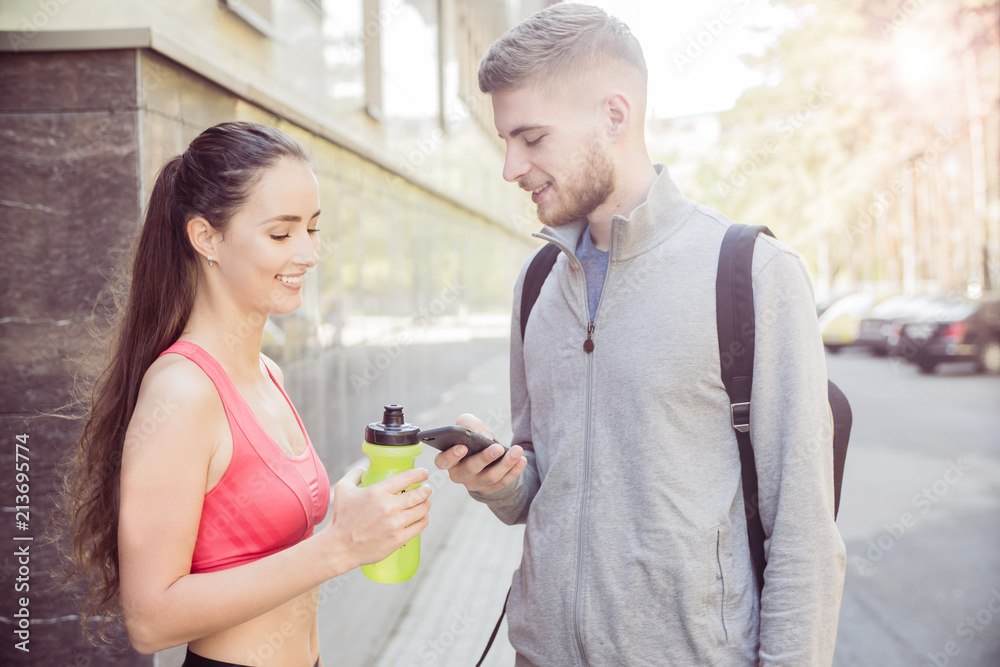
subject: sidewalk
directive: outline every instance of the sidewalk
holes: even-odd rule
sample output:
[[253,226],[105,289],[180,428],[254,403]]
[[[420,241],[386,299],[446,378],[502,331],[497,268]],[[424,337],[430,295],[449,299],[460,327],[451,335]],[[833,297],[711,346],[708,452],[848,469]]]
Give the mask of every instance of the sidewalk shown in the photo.
[[[433,562],[422,564],[423,579],[382,652],[375,667],[472,667],[478,661],[500,613],[514,571],[520,563],[524,526],[505,526],[482,504],[465,497],[457,520],[440,554]],[[500,441],[509,443],[511,436],[509,414],[508,368],[506,358],[488,361],[471,372],[467,381],[453,388],[433,411],[416,416],[415,423],[448,423],[463,410],[472,411],[494,428],[494,434]],[[507,640],[507,626],[504,620],[484,667],[510,667],[514,662],[514,652]],[[452,484],[442,471],[436,471],[442,479],[431,479],[437,484]]]
[[[520,561],[523,526],[507,527],[494,517],[485,506],[472,500],[455,528],[444,553],[435,563],[409,605],[378,661],[376,667],[472,667],[479,659],[502,608],[512,574]],[[514,662],[514,652],[507,640],[506,618],[484,664],[490,667],[510,667]]]

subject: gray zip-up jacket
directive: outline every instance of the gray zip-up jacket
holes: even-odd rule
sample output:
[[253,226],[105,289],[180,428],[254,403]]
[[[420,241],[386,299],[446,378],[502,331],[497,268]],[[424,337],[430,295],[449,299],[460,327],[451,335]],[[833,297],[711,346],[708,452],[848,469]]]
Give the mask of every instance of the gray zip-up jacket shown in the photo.
[[718,254],[728,218],[683,197],[660,164],[659,174],[645,202],[627,218],[613,219],[609,266],[592,333],[593,353],[583,351],[589,323],[585,275],[573,252],[586,221],[536,234],[562,250],[533,307],[522,346],[519,317],[524,268],[515,287],[511,349],[513,443],[524,447],[529,464],[514,484],[491,495],[473,494],[506,523],[526,523],[521,566],[514,575],[508,607],[510,639],[520,665],[664,666],[831,665],[845,568],[845,551],[833,518],[832,437],[824,357],[809,278],[800,259],[780,243],[762,235],[756,243],[753,266],[757,326],[751,423],[759,480],[759,503],[765,534],[766,584],[760,601],[751,570],[736,440],[730,421],[729,400],[721,379],[716,327],[715,285]]

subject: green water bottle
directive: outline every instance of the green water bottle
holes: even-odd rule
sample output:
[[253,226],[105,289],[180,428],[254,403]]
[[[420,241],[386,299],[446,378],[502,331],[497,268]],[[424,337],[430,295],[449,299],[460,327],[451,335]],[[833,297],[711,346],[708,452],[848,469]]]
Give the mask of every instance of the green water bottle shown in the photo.
[[[361,486],[365,487],[388,478],[400,472],[414,468],[414,459],[422,452],[423,446],[418,438],[419,427],[404,422],[402,406],[392,404],[384,406],[383,421],[369,424],[366,429],[363,450],[370,460],[370,466],[362,477]],[[384,583],[396,583],[408,580],[418,571],[420,556],[420,535],[416,535],[385,559],[376,563],[362,566],[361,570],[369,580]],[[404,492],[419,488],[419,483],[407,488]]]

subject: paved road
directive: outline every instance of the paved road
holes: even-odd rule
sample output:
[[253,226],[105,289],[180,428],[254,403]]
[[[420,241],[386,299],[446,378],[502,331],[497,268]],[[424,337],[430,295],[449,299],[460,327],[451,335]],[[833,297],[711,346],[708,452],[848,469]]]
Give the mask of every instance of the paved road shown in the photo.
[[850,351],[828,356],[829,375],[849,396],[855,414],[838,523],[847,545],[848,563],[834,666],[839,667],[912,667],[917,666],[1000,667],[1000,378],[974,375],[970,366],[943,367],[933,376],[920,375],[915,367]]

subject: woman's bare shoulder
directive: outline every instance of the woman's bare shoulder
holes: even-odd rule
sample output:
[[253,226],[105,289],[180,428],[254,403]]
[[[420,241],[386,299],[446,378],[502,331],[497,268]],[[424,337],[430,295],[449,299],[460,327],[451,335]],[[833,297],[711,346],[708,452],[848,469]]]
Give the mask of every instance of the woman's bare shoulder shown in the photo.
[[159,398],[171,398],[188,404],[199,403],[210,397],[218,395],[218,393],[211,379],[196,363],[181,355],[175,354],[168,354],[160,357],[151,364],[144,375],[139,396],[147,392]]
[[208,453],[215,450],[216,437],[226,418],[221,399],[212,381],[198,365],[183,356],[170,354],[158,358],[147,370],[143,378],[138,397],[129,428],[129,439],[153,443],[161,437],[169,438],[172,442],[171,449],[176,449],[182,442],[194,447],[199,442],[206,444]]

